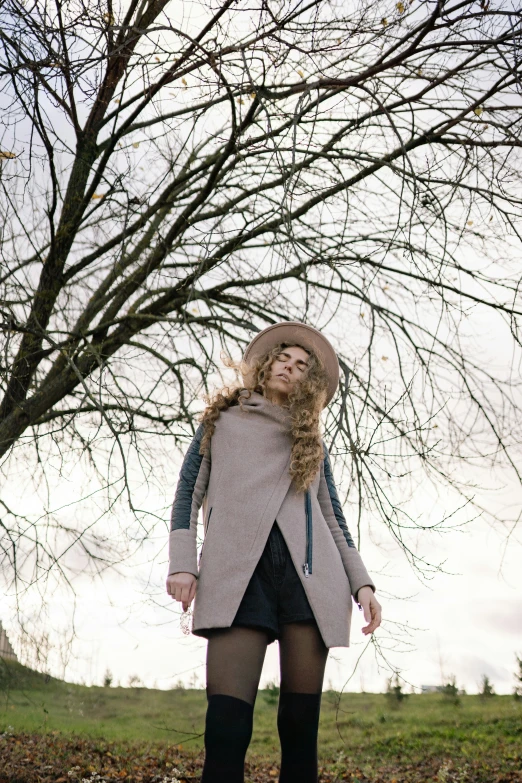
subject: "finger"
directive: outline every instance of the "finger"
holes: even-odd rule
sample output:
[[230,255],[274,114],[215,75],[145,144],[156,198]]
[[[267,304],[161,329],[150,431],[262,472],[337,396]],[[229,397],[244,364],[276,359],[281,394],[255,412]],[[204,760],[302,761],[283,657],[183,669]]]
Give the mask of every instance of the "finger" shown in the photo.
[[189,603],[191,603],[195,596],[196,590],[197,581],[195,579],[191,586],[189,598]]
[[365,601],[362,605],[364,614],[364,617],[365,621],[369,623],[371,620],[370,606],[368,602]]
[[365,614],[365,618],[368,622],[368,624],[361,629],[364,635],[367,635],[372,632],[373,628],[374,621],[373,614],[373,607],[369,605],[368,610],[368,614],[373,616],[366,616]]
[[375,614],[373,618],[371,623],[364,629],[365,633],[368,634],[372,633],[379,627],[380,623],[380,618],[377,613],[376,611]]
[[184,607],[189,604],[190,587],[183,587],[181,594],[181,599]]

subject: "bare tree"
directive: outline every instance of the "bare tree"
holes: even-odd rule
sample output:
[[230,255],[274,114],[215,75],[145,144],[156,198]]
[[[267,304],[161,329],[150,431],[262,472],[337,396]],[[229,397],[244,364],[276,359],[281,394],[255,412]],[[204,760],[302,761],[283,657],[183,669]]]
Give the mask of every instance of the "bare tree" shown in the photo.
[[[19,466],[44,481],[50,460],[88,459],[107,492],[103,513],[123,497],[142,523],[136,539],[149,537],[152,525],[133,500],[129,464],[146,479],[154,473],[160,435],[169,449],[193,431],[198,396],[216,376],[221,348],[238,357],[255,330],[284,318],[304,320],[328,331],[339,351],[344,379],[325,426],[356,520],[368,511],[388,528],[413,564],[426,574],[438,566],[412,548],[411,534],[428,528],[443,529],[461,521],[453,495],[446,517],[413,519],[407,501],[419,483],[461,494],[463,505],[482,513],[465,470],[500,464],[517,483],[518,377],[498,374],[480,353],[467,326],[477,314],[490,313],[519,361],[521,303],[519,270],[521,196],[521,12],[508,2],[368,1],[350,4],[317,0],[200,0],[189,5],[161,0],[70,0],[4,0],[0,10],[2,116],[5,122],[1,136],[2,384],[0,443],[5,479]],[[26,583],[59,566],[67,579],[65,553],[82,548],[90,563],[101,569],[121,556],[93,525],[65,525],[44,512],[37,521],[2,501],[2,566],[13,579],[26,562]]]

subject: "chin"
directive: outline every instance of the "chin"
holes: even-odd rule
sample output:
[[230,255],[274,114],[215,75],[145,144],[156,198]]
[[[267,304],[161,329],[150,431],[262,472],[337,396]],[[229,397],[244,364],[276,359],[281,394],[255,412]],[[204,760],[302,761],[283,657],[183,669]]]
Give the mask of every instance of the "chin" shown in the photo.
[[272,383],[267,387],[269,391],[277,394],[286,399],[287,399],[290,393],[289,385],[283,381],[279,382],[276,382],[272,384]]

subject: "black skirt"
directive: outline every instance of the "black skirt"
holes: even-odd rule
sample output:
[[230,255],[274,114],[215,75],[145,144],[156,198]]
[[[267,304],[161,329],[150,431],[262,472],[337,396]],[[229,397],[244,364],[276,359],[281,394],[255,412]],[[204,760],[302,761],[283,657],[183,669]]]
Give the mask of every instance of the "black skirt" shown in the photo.
[[[231,626],[253,627],[268,632],[270,644],[280,637],[281,626],[286,623],[315,621],[314,615],[284,539],[279,526],[274,522],[263,552],[253,573]],[[215,629],[199,629],[193,633],[209,639]]]

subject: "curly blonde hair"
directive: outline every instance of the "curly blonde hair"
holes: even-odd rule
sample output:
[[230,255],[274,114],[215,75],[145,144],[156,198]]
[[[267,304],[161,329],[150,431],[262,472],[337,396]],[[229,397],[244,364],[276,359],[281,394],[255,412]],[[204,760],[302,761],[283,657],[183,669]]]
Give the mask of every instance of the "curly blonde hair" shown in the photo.
[[309,357],[307,368],[303,378],[294,386],[284,407],[289,410],[289,431],[293,440],[291,454],[290,473],[297,490],[304,491],[308,489],[319,469],[324,456],[320,427],[320,415],[326,400],[328,378],[323,364],[315,353],[295,343],[280,343],[267,352],[250,365],[226,363],[242,372],[244,382],[221,390],[206,398],[207,405],[200,419],[204,426],[204,432],[199,451],[204,454],[215,430],[215,423],[222,412],[235,405],[240,405],[254,391],[265,395],[267,381],[269,380],[273,361],[285,348],[297,346],[305,350]]

